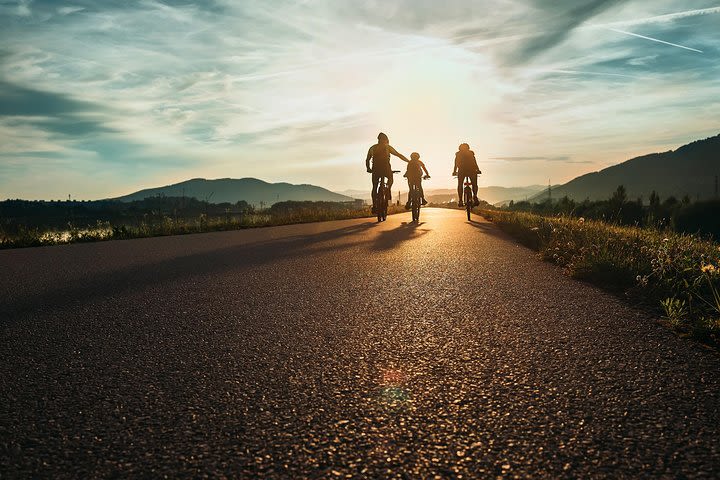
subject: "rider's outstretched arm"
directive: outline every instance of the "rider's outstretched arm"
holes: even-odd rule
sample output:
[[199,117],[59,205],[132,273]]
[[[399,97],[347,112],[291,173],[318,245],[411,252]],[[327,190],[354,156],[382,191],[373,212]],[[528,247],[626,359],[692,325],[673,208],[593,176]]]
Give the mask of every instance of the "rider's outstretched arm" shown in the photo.
[[408,163],[409,163],[409,160],[403,155],[398,152],[391,146],[389,146],[389,152],[394,155],[400,158],[404,161]]
[[373,146],[371,146],[368,151],[366,159],[366,169],[369,173],[371,171],[370,162],[370,161],[372,157],[373,150]]
[[425,173],[426,176],[429,176],[429,173],[424,163],[422,162],[420,162],[420,164]]

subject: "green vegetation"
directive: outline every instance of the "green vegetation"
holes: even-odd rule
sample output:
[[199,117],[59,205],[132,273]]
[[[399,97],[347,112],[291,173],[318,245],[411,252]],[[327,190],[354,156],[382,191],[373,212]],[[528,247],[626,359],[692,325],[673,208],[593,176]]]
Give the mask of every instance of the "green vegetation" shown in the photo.
[[692,235],[654,229],[624,226],[566,216],[547,217],[531,213],[499,210],[483,210],[482,215],[491,220],[524,244],[539,251],[543,259],[561,266],[573,277],[588,281],[637,301],[661,313],[671,326],[700,340],[718,346],[720,341],[720,246],[716,243]]
[[[355,218],[372,217],[369,207],[360,206],[355,202],[296,202],[290,201],[277,203],[266,209],[257,209],[244,202],[233,204],[212,204],[194,199],[175,197],[152,197],[144,200],[127,203],[115,201],[85,202],[30,202],[18,200],[0,202],[0,248],[15,248],[110,240],[231,230],[258,227]],[[389,214],[406,211],[401,207],[391,206]]]
[[720,238],[720,205],[719,199],[694,202],[687,196],[679,200],[672,196],[662,200],[656,192],[652,190],[647,203],[641,199],[633,200],[628,199],[625,187],[621,184],[607,200],[577,202],[567,197],[556,199],[546,199],[539,203],[521,202],[510,202],[505,209],[512,211],[522,211],[547,216],[563,215],[603,221],[621,225],[650,227],[658,229],[669,229],[684,233],[699,233]]

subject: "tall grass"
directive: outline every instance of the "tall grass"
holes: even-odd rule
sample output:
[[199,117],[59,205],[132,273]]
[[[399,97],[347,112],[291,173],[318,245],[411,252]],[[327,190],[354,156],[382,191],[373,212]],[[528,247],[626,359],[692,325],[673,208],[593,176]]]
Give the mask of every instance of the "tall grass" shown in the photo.
[[[109,222],[98,222],[92,226],[80,227],[69,224],[66,230],[56,230],[37,228],[19,228],[15,234],[5,233],[0,226],[0,248],[17,248],[100,241],[118,239],[125,239],[209,232],[313,222],[358,218],[373,217],[369,208],[354,209],[350,208],[314,208],[310,206],[280,212],[262,211],[244,215],[210,217],[204,214],[191,218],[175,218],[167,215],[157,218],[147,217],[135,224],[123,224],[115,225]],[[404,208],[393,205],[389,207],[389,214],[404,212]]]
[[526,245],[539,251],[542,258],[563,267],[569,275],[588,281],[638,301],[662,313],[669,324],[704,341],[718,345],[720,340],[720,245],[696,236],[632,227],[622,227],[602,222],[566,217],[545,217],[529,213],[483,210],[482,214]]

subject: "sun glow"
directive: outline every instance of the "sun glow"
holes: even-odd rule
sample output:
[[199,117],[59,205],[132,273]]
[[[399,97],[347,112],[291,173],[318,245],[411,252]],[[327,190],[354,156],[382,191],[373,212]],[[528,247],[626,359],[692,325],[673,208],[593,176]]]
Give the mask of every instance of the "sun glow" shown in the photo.
[[[389,74],[382,77],[374,84],[370,102],[372,109],[372,123],[378,126],[387,125],[391,143],[402,153],[406,155],[413,151],[419,152],[433,179],[429,184],[444,185],[452,169],[454,154],[460,142],[468,142],[476,149],[476,153],[482,158],[490,141],[499,137],[496,124],[491,118],[493,110],[498,108],[502,90],[494,79],[496,74],[491,63],[474,57],[472,62],[464,56],[468,54],[452,46],[433,49],[431,56],[416,54],[403,62],[404,68],[391,70]],[[402,166],[402,162],[392,161],[395,167]],[[494,148],[500,148],[495,141]]]

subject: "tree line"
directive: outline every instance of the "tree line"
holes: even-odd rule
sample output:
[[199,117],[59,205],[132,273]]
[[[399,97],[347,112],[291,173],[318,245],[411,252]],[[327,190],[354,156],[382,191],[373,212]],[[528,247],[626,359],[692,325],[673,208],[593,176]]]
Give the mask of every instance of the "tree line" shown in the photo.
[[233,203],[211,203],[191,197],[176,197],[156,196],[129,202],[114,200],[82,201],[72,200],[63,201],[23,200],[19,199],[0,201],[0,227],[7,233],[12,233],[21,228],[42,228],[61,229],[69,226],[84,227],[103,222],[131,225],[167,217],[175,219],[185,219],[202,215],[216,217],[254,213],[255,208],[244,201]]
[[559,199],[546,199],[538,203],[525,201],[515,202],[511,201],[504,209],[512,211],[524,211],[549,216],[562,215],[603,221],[621,225],[673,230],[679,232],[714,236],[716,240],[720,239],[720,199],[693,202],[689,195],[677,200],[673,195],[663,199],[653,190],[646,203],[640,198],[633,200],[629,199],[625,187],[621,184],[607,200],[591,201],[589,199],[579,202],[565,196]]

